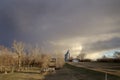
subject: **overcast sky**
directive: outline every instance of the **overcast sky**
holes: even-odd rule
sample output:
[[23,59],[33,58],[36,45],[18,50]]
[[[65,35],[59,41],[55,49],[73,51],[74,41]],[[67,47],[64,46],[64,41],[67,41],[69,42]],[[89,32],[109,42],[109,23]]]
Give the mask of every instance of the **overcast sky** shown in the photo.
[[0,44],[3,45],[10,46],[14,40],[22,41],[29,44],[37,44],[45,49],[45,51],[67,51],[67,49],[70,49],[74,54],[79,52],[83,49],[86,53],[98,53],[98,52],[110,50],[115,49],[119,49],[120,47],[120,0],[0,0]]

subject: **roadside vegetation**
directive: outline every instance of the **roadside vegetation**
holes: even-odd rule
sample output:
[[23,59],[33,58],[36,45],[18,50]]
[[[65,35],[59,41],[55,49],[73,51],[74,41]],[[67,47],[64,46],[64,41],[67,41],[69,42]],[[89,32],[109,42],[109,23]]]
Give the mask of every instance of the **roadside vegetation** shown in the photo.
[[[56,54],[59,54],[54,57],[49,54],[51,53],[45,53],[37,46],[29,46],[22,42],[14,41],[13,44],[9,48],[2,45],[0,47],[0,80],[17,80],[15,79],[20,80],[38,80],[45,77],[45,75],[46,75],[51,72],[54,72],[56,68],[61,68],[64,64],[64,60],[62,56],[58,53]],[[52,61],[53,58],[56,61]],[[51,65],[49,64],[53,63],[55,64]]]
[[[102,59],[98,59],[98,60],[94,62],[88,59],[84,59],[85,55],[83,54],[79,55],[77,61],[78,59],[78,65],[80,64],[84,66],[84,67],[78,67],[67,64],[64,65],[64,60],[63,56],[59,53],[55,53],[57,54],[51,56],[50,53],[45,53],[37,46],[29,46],[22,42],[14,41],[11,47],[6,47],[2,45],[0,47],[0,80],[38,80],[105,80],[105,73],[103,72],[95,71],[88,68],[97,68],[98,70],[99,66],[102,70],[102,66],[104,70],[109,70],[107,69],[114,71],[112,70],[119,72],[120,68],[119,64],[120,58],[120,53],[117,52],[115,55],[115,58],[111,59],[104,57]],[[120,80],[120,77],[109,74],[107,76],[108,80]],[[73,60],[71,57],[69,62],[72,62]],[[87,68],[84,68],[86,67],[87,65]],[[108,64],[109,61],[109,66]],[[75,62],[74,64],[76,64]],[[118,74],[117,72],[116,74]],[[95,66],[97,67],[94,67]]]

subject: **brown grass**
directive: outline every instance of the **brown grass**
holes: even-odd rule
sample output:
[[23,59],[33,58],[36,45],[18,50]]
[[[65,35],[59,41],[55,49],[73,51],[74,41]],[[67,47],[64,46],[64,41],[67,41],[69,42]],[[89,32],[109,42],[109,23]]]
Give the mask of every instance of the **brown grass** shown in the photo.
[[38,68],[35,69],[33,69],[25,71],[21,72],[23,71],[19,72],[9,73],[8,74],[0,73],[0,80],[43,80],[44,79],[44,75],[42,73],[41,75]]

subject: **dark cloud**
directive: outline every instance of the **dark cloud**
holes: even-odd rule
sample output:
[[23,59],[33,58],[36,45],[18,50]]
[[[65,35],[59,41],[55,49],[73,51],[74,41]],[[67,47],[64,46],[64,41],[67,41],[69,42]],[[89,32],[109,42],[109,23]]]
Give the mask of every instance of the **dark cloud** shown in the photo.
[[[49,43],[49,48],[51,48],[49,42],[54,41],[57,43],[59,43],[56,41],[60,40],[71,39],[79,37],[84,38],[88,38],[86,37],[108,34],[120,34],[120,8],[120,0],[103,0],[105,1],[97,0],[0,0],[0,44],[10,45],[14,39],[23,41],[23,42],[36,44],[36,43],[41,45],[41,46],[45,45],[45,49]],[[101,39],[93,43],[91,42],[87,42],[85,41],[87,40],[80,42],[85,44],[89,47],[91,51],[95,51],[104,49],[109,49],[116,48],[120,46],[118,43],[119,41],[119,36],[117,39],[116,36],[112,36],[112,39],[104,40],[106,41],[101,41]]]
[[90,43],[85,45],[87,47],[85,48],[88,52],[91,51],[89,52],[93,51],[92,52],[104,51],[109,50],[107,51],[115,49],[120,49],[120,42],[119,44],[120,40],[120,37],[115,37],[109,40],[103,41],[98,41],[94,43]]

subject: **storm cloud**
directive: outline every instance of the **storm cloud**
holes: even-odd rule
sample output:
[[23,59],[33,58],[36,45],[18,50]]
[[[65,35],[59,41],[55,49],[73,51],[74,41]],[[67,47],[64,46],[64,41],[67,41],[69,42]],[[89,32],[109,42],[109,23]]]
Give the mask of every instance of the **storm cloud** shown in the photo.
[[0,0],[0,44],[8,46],[12,44],[13,40],[24,41],[22,42],[28,43],[37,44],[44,47],[46,51],[52,50],[50,51],[58,50],[62,51],[76,47],[82,46],[87,52],[92,52],[90,53],[106,50],[115,49],[119,49],[120,47],[120,0],[91,0]]

